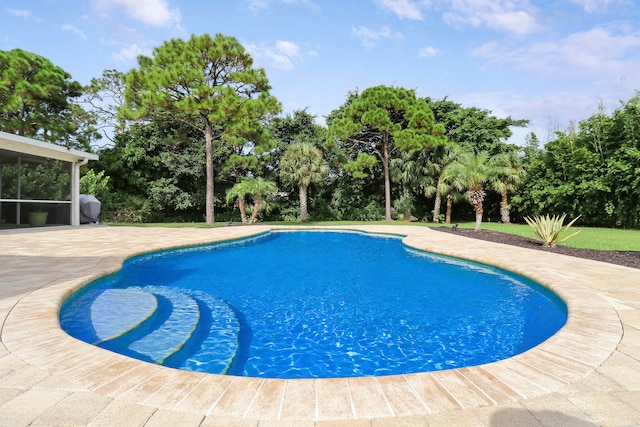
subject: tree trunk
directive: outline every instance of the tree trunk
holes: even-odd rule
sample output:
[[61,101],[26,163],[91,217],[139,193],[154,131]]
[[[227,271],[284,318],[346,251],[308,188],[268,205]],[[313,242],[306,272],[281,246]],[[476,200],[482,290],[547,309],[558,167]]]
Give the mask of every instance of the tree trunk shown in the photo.
[[476,231],[480,230],[482,220],[483,208],[483,202],[486,194],[482,187],[478,186],[475,186],[468,190],[467,191],[467,195],[473,207],[475,212],[476,222],[475,229]]
[[502,198],[500,204],[500,211],[501,219],[502,223],[509,224],[510,224],[510,214],[508,204],[508,198],[507,193],[503,193]]
[[441,196],[439,191],[441,182],[441,178],[438,178],[438,181],[436,186],[435,199],[433,213],[433,221],[434,223],[439,222],[438,218],[440,214],[441,204]]
[[245,207],[245,202],[244,198],[238,198],[237,201],[237,205],[240,212],[242,225],[243,224],[247,224],[246,214]]
[[475,231],[479,231],[481,228],[482,219],[483,213],[483,208],[482,203],[477,203],[474,205],[475,215]]
[[206,219],[206,224],[213,224],[215,220],[214,213],[214,179],[213,156],[213,133],[211,123],[207,120],[205,120],[205,140],[206,162],[206,201],[205,205]]
[[391,215],[391,187],[389,167],[389,157],[390,157],[388,149],[388,135],[385,134],[383,137],[384,138],[383,151],[383,162],[385,189],[385,219],[388,221],[392,220]]
[[260,196],[256,196],[254,200],[254,204],[253,211],[251,217],[249,221],[250,224],[254,224],[257,220],[257,216],[259,212],[261,200],[262,199]]
[[299,189],[300,206],[301,212],[301,222],[307,222],[308,217],[307,208],[307,188],[300,184]]
[[451,222],[452,205],[453,201],[453,196],[449,193],[446,197],[446,212],[445,223],[450,224]]

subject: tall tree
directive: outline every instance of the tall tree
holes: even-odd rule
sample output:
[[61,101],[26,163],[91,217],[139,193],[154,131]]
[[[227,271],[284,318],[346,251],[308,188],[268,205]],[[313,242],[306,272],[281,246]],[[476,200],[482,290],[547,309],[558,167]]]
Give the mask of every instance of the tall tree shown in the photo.
[[276,171],[279,167],[280,159],[289,146],[295,143],[306,142],[318,147],[322,146],[326,139],[326,128],[315,123],[316,116],[309,113],[306,109],[293,111],[293,114],[275,118],[269,129],[271,135],[277,142],[277,149],[271,151],[270,156],[270,163]]
[[270,129],[272,136],[279,141],[282,146],[286,147],[298,141],[308,141],[315,145],[324,142],[325,134],[325,128],[315,123],[316,116],[311,114],[305,109],[296,110],[290,115],[283,117],[279,117],[275,119]]
[[121,111],[125,117],[138,120],[179,120],[200,130],[205,138],[206,176],[206,223],[214,223],[214,178],[213,145],[240,139],[258,141],[265,137],[265,122],[280,111],[280,103],[269,94],[270,86],[263,68],[253,68],[253,59],[235,38],[218,34],[213,38],[207,34],[200,36],[193,35],[189,40],[173,39],[154,49],[152,57],[138,56],[139,68],[131,70],[126,76],[125,104]]
[[534,214],[567,215],[571,217],[581,216],[584,225],[627,227],[636,228],[640,226],[640,131],[640,97],[637,95],[625,102],[611,115],[606,114],[602,108],[576,126],[572,124],[567,130],[556,132],[554,138],[547,142],[542,150],[533,151],[527,163],[527,176],[522,185],[522,189],[512,199],[514,205],[519,211]]
[[298,186],[299,192],[301,215],[301,222],[306,222],[308,218],[307,207],[307,195],[308,189],[311,184],[321,182],[328,172],[328,167],[320,149],[307,142],[298,142],[290,145],[284,154],[280,162],[280,176],[282,180]]
[[71,80],[71,75],[44,57],[19,49],[8,51],[0,51],[0,127],[3,131],[72,147],[89,148],[91,139],[96,137],[92,121],[74,101],[82,94],[82,87],[79,82]]
[[124,93],[125,89],[124,74],[116,70],[104,70],[102,76],[98,78],[92,78],[90,84],[84,88],[82,99],[83,103],[88,105],[97,118],[98,127],[108,139],[114,142],[112,134],[118,134],[125,131],[125,121],[118,117],[118,109],[122,108],[124,104]]
[[609,142],[607,146],[607,182],[611,188],[611,194],[608,200],[604,201],[601,208],[606,216],[606,224],[610,225],[640,228],[640,91],[636,91],[635,96],[620,106],[613,114],[613,124],[611,128]]
[[499,118],[493,115],[491,111],[474,107],[465,107],[445,98],[440,100],[425,99],[434,114],[435,120],[444,126],[447,139],[458,144],[466,150],[470,150],[477,153],[486,152],[493,156],[502,152],[513,150],[514,146],[506,142],[512,135],[511,127],[527,127],[529,120],[513,119],[511,117]]
[[373,166],[378,159],[382,164],[384,179],[385,207],[385,218],[391,221],[391,198],[390,159],[400,151],[412,151],[433,148],[444,143],[444,128],[435,122],[433,114],[424,100],[417,99],[414,91],[398,87],[376,86],[364,90],[361,94],[353,94],[342,109],[330,123],[329,127],[328,146],[339,144],[346,150],[351,149],[354,154],[343,167],[348,170],[358,173]]
[[132,125],[121,133],[115,134],[113,146],[104,147],[99,151],[100,159],[89,166],[97,172],[104,171],[105,175],[111,177],[109,184],[113,205],[103,204],[103,210],[127,209],[126,203],[132,202],[129,210],[144,202],[156,218],[180,216],[189,220],[201,219],[204,206],[204,189],[202,183],[205,177],[204,147],[201,134],[190,127],[174,123],[160,122]]

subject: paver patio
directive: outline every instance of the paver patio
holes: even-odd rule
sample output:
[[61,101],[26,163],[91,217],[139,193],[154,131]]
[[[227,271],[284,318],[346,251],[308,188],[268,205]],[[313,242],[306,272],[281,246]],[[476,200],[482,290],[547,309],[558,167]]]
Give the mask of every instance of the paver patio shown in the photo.
[[210,229],[83,226],[0,231],[0,426],[270,426],[274,425],[311,426],[640,426],[640,270],[481,241],[411,226],[366,226],[336,227],[407,235],[403,242],[417,248],[492,264],[530,277],[554,290],[568,303],[570,319],[561,331],[535,348],[507,360],[464,369],[395,376],[340,379],[296,380],[255,379],[179,371],[121,356],[73,339],[59,328],[58,309],[66,296],[92,279],[117,270],[126,257],[149,250],[237,238],[270,230],[267,226],[225,227]]

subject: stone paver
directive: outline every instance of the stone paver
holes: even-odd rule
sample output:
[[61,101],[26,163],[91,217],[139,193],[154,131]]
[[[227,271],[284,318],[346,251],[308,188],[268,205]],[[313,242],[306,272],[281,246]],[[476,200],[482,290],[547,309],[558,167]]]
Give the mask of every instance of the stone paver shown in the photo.
[[554,290],[568,303],[569,317],[566,327],[539,346],[513,358],[481,366],[448,371],[373,378],[298,380],[266,380],[184,372],[130,359],[75,340],[60,330],[57,314],[64,297],[95,278],[116,271],[126,257],[152,250],[240,238],[271,230],[268,226],[226,227],[208,229],[83,226],[0,231],[0,426],[40,425],[205,426],[479,426],[640,426],[640,270],[491,243],[399,224],[388,226],[333,227],[404,235],[407,246],[495,265],[527,276]]

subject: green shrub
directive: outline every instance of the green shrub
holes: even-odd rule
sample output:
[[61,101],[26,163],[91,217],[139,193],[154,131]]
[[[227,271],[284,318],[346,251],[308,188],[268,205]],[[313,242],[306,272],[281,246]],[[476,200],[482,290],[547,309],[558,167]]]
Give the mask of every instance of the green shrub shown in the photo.
[[544,246],[555,246],[559,243],[564,242],[579,233],[579,230],[567,236],[561,238],[562,235],[576,222],[580,215],[567,224],[563,226],[566,214],[559,216],[555,215],[551,218],[548,214],[545,216],[536,216],[532,219],[528,216],[524,218],[527,223],[534,231],[538,239],[542,242]]
[[94,170],[90,169],[80,178],[80,194],[89,194],[95,196],[102,204],[103,209],[108,208],[109,203],[111,200],[111,193],[109,185],[110,176],[105,176],[105,171],[99,171],[97,174]]
[[112,209],[106,210],[101,213],[102,222],[123,223],[144,223],[149,221],[152,212],[148,202],[144,197],[133,195],[124,195],[118,204],[114,204]]

